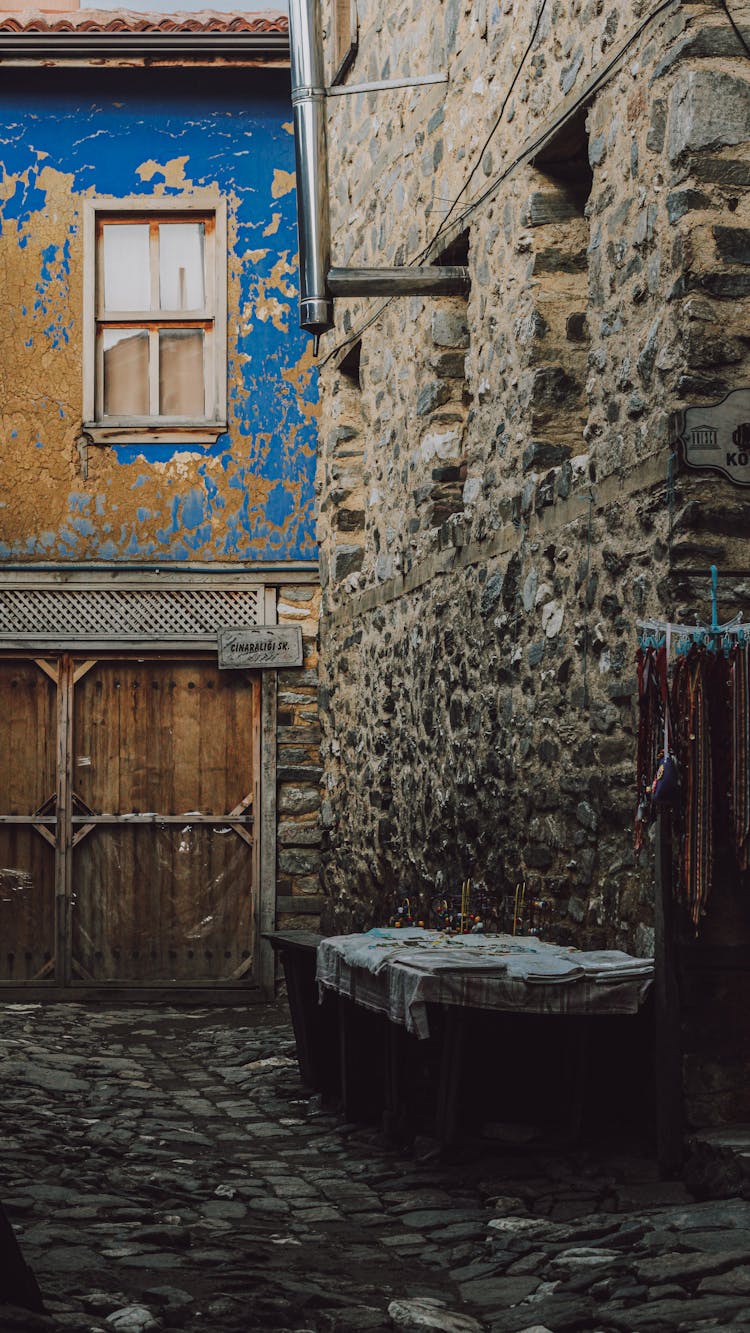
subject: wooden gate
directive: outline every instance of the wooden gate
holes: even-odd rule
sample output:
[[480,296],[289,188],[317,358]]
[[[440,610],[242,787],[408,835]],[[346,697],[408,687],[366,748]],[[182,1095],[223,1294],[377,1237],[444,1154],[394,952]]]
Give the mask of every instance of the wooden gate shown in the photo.
[[197,984],[249,980],[254,960],[254,888],[259,879],[252,817],[258,803],[260,707],[259,679],[246,672],[219,671],[214,659],[161,657],[87,659],[64,653],[52,656],[0,660],[0,981],[50,981],[56,983]]

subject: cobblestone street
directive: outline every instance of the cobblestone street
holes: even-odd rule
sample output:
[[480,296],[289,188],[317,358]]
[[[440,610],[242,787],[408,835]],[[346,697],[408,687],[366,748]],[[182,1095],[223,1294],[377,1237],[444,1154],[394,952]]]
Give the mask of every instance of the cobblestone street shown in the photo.
[[49,1317],[0,1313],[1,1333],[41,1329],[135,1333],[162,1328],[219,1333],[277,1330],[353,1333],[366,1330],[429,1328],[453,1333],[582,1330],[750,1329],[750,1202],[694,1203],[681,1184],[659,1182],[653,1163],[633,1157],[468,1148],[440,1160],[386,1147],[372,1130],[344,1125],[301,1088],[289,1026],[281,1009],[179,1011],[171,1009],[88,1010],[78,1006],[4,1005],[2,1011],[3,1107],[1,1196],[45,1296]]

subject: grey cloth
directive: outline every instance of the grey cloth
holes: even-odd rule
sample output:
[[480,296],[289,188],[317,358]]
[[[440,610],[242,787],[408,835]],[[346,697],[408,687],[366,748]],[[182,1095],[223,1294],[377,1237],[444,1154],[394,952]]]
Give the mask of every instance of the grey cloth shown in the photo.
[[370,1009],[383,1013],[421,1038],[429,1036],[428,1004],[434,1003],[495,1010],[550,1014],[632,1014],[637,1012],[654,978],[652,960],[634,958],[620,951],[585,952],[547,943],[536,938],[501,935],[474,935],[452,936],[417,928],[381,929],[361,934],[328,938],[319,944],[317,959],[317,979],[321,993],[328,988]]

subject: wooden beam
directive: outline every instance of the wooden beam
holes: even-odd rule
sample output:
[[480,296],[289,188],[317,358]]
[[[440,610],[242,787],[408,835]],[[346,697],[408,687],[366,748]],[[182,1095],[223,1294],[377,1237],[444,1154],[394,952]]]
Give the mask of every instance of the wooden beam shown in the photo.
[[140,824],[155,825],[174,825],[251,826],[255,823],[253,816],[221,815],[206,815],[189,812],[184,814],[170,815],[149,812],[142,814],[129,813],[118,815],[105,813],[100,815],[88,814],[71,816],[73,825],[136,825]]
[[97,663],[98,659],[90,659],[78,664],[74,669],[73,676],[73,681],[74,685],[90,671]]
[[319,915],[322,911],[326,901],[323,895],[285,895],[277,897],[277,915]]
[[248,844],[252,848],[254,847],[255,841],[254,837],[244,828],[240,825],[233,823],[232,828],[234,833]]
[[232,981],[240,980],[253,970],[254,964],[254,959],[252,955],[246,959],[230,974],[227,980]]
[[72,725],[73,703],[73,664],[71,656],[65,653],[60,659],[57,704],[57,807],[55,893],[55,916],[57,969],[56,978],[65,988],[71,981],[72,907]]
[[37,667],[53,681],[57,686],[58,680],[58,676],[57,665],[54,666],[43,659],[35,659],[34,660]]
[[331,268],[327,277],[327,286],[334,297],[428,296],[456,295],[468,296],[470,289],[469,268],[462,266],[435,265],[417,266],[405,266],[392,268]]
[[43,839],[49,843],[53,848],[56,847],[56,839],[55,834],[48,828],[35,822],[32,826],[40,835]]
[[230,812],[230,816],[238,816],[243,815],[246,810],[252,808],[253,802],[253,793],[249,792]]
[[32,815],[0,815],[0,824],[17,824],[19,825],[28,824],[35,827],[39,825],[47,825],[54,826],[56,823],[56,816],[42,816],[34,814]]
[[95,827],[93,823],[89,822],[80,827],[73,835],[72,842],[72,847],[76,848]]
[[71,968],[73,973],[81,980],[89,982],[93,982],[97,980],[75,957],[71,957]]

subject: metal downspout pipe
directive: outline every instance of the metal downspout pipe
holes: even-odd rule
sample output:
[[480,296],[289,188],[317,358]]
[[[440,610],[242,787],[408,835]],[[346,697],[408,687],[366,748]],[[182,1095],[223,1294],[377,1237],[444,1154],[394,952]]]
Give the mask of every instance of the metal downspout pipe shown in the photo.
[[329,221],[326,125],[326,97],[323,62],[323,48],[319,0],[289,0],[290,59],[296,167],[300,279],[300,325],[317,339],[333,325],[333,301],[327,285],[327,276],[330,264],[330,225]]
[[[316,354],[319,337],[334,326],[333,297],[469,295],[470,280],[468,267],[431,264],[402,266],[398,268],[331,268],[326,118],[327,91],[325,85],[320,0],[289,0],[289,25],[297,190],[300,284],[300,326],[314,336]],[[349,95],[373,89],[374,84],[348,87]],[[395,87],[404,86],[403,81],[395,81]]]

